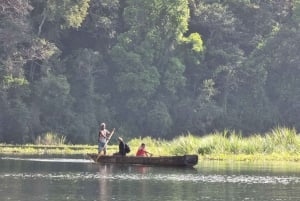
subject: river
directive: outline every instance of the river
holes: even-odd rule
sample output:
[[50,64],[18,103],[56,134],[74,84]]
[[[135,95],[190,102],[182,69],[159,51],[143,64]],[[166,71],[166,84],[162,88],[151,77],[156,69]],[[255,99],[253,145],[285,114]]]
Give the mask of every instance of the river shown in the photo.
[[300,201],[300,163],[284,162],[286,163],[272,162],[233,162],[211,161],[199,161],[199,163],[194,169],[137,166],[113,165],[104,165],[96,164],[87,158],[83,157],[58,157],[42,158],[38,156],[0,156],[0,201],[60,201],[65,200],[78,201],[82,200],[93,201],[108,201],[112,200],[121,201],[136,201],[140,200],[159,201],[194,201],[198,200],[217,201],[225,200],[232,201]]

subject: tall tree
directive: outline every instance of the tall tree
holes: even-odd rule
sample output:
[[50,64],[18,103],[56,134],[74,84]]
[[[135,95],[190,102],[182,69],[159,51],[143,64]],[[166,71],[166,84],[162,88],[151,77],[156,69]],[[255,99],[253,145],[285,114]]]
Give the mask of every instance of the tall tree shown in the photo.
[[[113,47],[112,54],[112,59],[115,64],[116,72],[115,80],[117,85],[118,90],[126,107],[123,114],[128,116],[129,112],[134,119],[139,119],[136,125],[141,129],[145,124],[154,125],[150,120],[155,118],[146,115],[148,111],[154,105],[161,105],[159,101],[169,101],[164,94],[166,92],[171,94],[176,92],[177,88],[184,85],[185,79],[183,74],[185,67],[178,58],[175,57],[174,51],[183,38],[184,33],[187,32],[189,15],[188,1],[184,0],[170,0],[165,1],[161,0],[150,1],[144,0],[129,0],[125,8],[123,17],[126,24],[126,31],[119,36],[117,44]],[[170,116],[168,109],[164,109],[166,116]]]

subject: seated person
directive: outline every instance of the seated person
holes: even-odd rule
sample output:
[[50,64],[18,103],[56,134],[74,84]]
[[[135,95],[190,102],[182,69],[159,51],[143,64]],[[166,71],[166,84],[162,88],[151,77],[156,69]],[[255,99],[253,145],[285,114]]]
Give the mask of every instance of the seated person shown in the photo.
[[152,156],[152,154],[147,151],[146,152],[145,145],[143,142],[140,147],[139,147],[137,152],[136,155],[136,156],[140,156],[145,157]]
[[114,153],[113,155],[118,155],[125,156],[126,154],[125,147],[125,143],[124,143],[122,138],[120,137],[118,138],[119,144],[119,152]]

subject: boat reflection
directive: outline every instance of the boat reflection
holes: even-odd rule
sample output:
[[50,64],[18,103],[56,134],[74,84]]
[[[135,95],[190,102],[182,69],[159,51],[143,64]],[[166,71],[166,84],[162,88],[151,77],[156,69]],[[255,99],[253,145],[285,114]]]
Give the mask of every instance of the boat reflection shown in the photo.
[[[98,187],[98,200],[101,201],[106,201],[113,200],[115,195],[116,196],[120,196],[123,192],[124,190],[124,184],[121,185],[121,183],[125,182],[126,183],[134,178],[134,180],[138,181],[139,185],[138,185],[141,190],[143,190],[147,189],[144,183],[148,181],[144,179],[143,178],[148,175],[151,174],[151,167],[147,166],[137,165],[130,165],[108,164],[101,164],[98,168],[98,175],[99,173],[98,182],[99,186]],[[115,179],[120,179],[120,186],[123,186],[122,188],[115,187],[117,186],[112,186],[112,184]],[[127,190],[135,192],[136,188],[136,187],[129,186],[125,185]]]
[[100,165],[99,168],[99,174],[105,176],[103,177],[99,177],[99,181],[98,179],[99,185],[99,201],[106,201],[111,200],[112,191],[110,187],[108,185],[108,180],[104,177],[107,177],[112,174],[112,168],[108,165]]
[[141,174],[145,174],[149,172],[150,168],[149,166],[142,166],[138,165],[140,166],[135,166],[136,172]]

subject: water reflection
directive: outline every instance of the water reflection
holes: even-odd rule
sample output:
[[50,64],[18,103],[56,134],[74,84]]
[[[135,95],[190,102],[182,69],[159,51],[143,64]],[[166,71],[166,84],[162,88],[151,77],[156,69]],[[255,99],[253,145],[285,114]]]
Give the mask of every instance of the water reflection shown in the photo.
[[99,167],[99,176],[98,180],[99,186],[99,200],[108,201],[111,196],[111,192],[107,191],[111,189],[111,188],[106,187],[108,186],[107,182],[109,181],[105,178],[112,174],[111,168],[107,165],[102,165],[100,166]]
[[141,174],[146,174],[149,170],[150,168],[146,166],[136,166],[136,171]]
[[294,163],[294,168],[281,166],[279,169],[274,168],[279,164],[272,165],[272,164],[231,163],[201,162],[196,169],[165,168],[159,167],[140,166],[112,165],[104,165],[92,163],[88,163],[85,159],[60,158],[40,159],[32,157],[27,158],[17,157],[2,157],[0,160],[0,193],[1,201],[15,200],[29,201],[39,201],[46,200],[50,201],[69,200],[93,200],[97,201],[120,200],[130,200],[134,201],[141,200],[165,200],[175,201],[178,200],[239,200],[237,201],[248,200],[262,201],[269,200],[279,201],[290,200],[300,200],[300,177],[299,164]]

